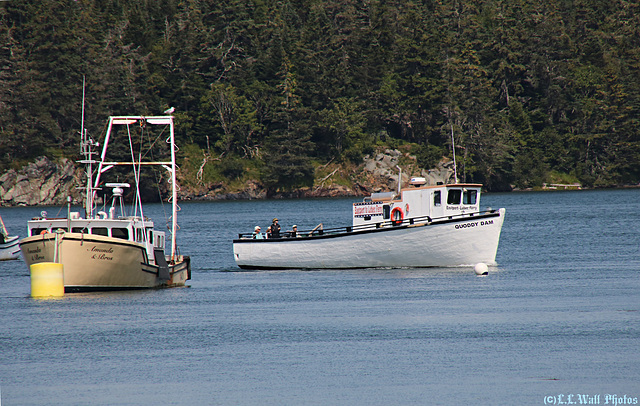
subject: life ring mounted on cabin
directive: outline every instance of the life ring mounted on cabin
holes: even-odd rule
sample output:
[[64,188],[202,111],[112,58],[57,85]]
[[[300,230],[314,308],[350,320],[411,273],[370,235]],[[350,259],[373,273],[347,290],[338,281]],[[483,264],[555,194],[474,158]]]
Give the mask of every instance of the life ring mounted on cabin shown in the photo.
[[391,220],[393,225],[396,226],[402,224],[404,216],[401,208],[399,207],[395,207],[391,212]]

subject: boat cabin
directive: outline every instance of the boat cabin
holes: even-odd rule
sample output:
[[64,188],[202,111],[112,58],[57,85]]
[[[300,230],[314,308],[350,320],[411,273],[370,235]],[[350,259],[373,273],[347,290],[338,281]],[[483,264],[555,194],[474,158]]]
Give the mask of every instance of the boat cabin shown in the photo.
[[104,236],[123,239],[129,241],[143,243],[148,243],[156,248],[164,248],[165,244],[165,233],[153,230],[153,222],[148,220],[143,222],[139,217],[128,217],[115,219],[109,218],[87,220],[80,217],[78,212],[72,212],[70,219],[62,218],[46,218],[46,214],[41,217],[34,218],[28,222],[28,236],[33,236],[45,233],[54,233],[60,230],[66,233],[75,233]]
[[106,187],[112,188],[112,201],[108,214],[104,211],[99,211],[94,219],[82,219],[79,212],[69,212],[69,219],[61,218],[48,219],[46,211],[41,212],[41,217],[37,217],[28,222],[28,237],[45,233],[54,233],[60,230],[64,232],[95,235],[123,239],[129,241],[148,244],[149,248],[165,249],[165,232],[155,231],[153,222],[147,219],[143,221],[140,216],[126,216],[123,198],[124,189],[131,186],[127,183],[107,183]]
[[479,203],[482,185],[478,184],[447,184],[431,186],[425,186],[426,180],[422,178],[411,178],[410,187],[401,189],[399,195],[393,192],[379,193],[373,193],[361,202],[353,203],[353,226],[364,226],[369,225],[377,227],[388,225],[413,224],[414,220],[420,221],[466,215],[472,215],[479,212]]

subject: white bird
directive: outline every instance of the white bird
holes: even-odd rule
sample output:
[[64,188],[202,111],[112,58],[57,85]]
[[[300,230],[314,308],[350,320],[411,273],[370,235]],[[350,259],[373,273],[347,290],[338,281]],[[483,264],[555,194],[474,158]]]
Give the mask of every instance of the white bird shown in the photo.
[[165,113],[163,114],[171,114],[175,111],[175,107],[171,107],[169,108],[163,112]]

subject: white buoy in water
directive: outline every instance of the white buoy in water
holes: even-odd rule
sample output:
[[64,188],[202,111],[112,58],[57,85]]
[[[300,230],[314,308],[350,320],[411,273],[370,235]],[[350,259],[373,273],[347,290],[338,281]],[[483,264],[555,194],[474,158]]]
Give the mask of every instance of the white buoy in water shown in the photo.
[[481,275],[488,275],[488,266],[484,263],[477,263],[474,268],[475,273],[480,276]]

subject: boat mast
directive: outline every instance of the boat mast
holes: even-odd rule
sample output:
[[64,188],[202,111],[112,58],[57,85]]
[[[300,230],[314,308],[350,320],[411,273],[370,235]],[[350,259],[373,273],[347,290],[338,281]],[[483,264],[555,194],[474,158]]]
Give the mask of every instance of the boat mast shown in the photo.
[[86,189],[85,204],[85,214],[87,219],[93,218],[93,188],[92,181],[93,169],[92,164],[94,164],[92,146],[96,143],[88,136],[87,131],[84,126],[85,106],[85,91],[86,79],[83,75],[82,113],[81,124],[81,143],[80,145],[81,153],[85,158],[79,162],[86,165],[86,169],[85,169],[87,181],[85,189]]
[[113,124],[115,117],[111,116],[109,119],[106,134],[104,139],[102,152],[97,172],[97,176],[93,187],[97,188],[99,184],[101,174],[112,167],[114,165],[107,165],[105,168],[105,161],[106,153],[109,142],[111,135]]
[[173,117],[171,116],[170,125],[170,135],[171,157],[171,173],[172,195],[172,223],[171,256],[171,260],[175,261],[176,242],[177,220],[177,198],[176,175],[176,166],[175,147],[174,132]]

